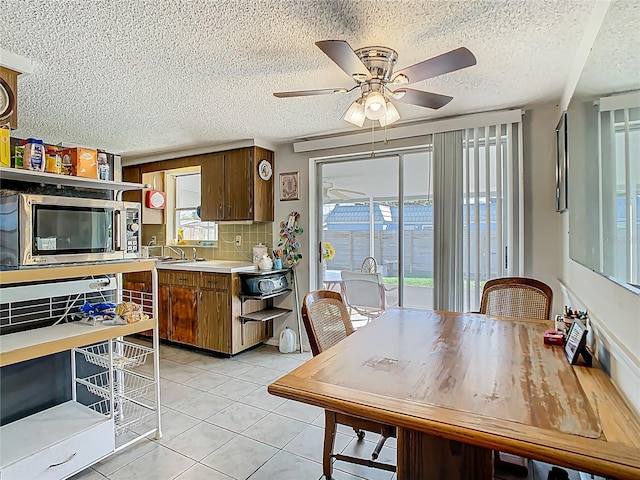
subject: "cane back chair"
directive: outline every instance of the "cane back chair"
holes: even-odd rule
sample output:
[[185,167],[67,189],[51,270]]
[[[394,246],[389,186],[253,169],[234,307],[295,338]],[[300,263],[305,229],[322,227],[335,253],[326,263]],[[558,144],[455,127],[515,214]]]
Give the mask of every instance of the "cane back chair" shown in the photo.
[[[375,461],[387,438],[396,436],[395,427],[347,415],[325,410],[325,432],[323,452],[323,474],[327,480],[332,479],[333,459],[358,464],[390,471],[395,471],[395,466]],[[344,339],[355,331],[352,325],[349,314],[340,294],[329,290],[320,290],[310,292],[304,297],[302,309],[302,317],[313,355],[316,356]],[[346,425],[352,427],[360,440],[364,439],[365,431],[374,432],[381,435],[370,460],[351,456],[333,453],[337,424]]]

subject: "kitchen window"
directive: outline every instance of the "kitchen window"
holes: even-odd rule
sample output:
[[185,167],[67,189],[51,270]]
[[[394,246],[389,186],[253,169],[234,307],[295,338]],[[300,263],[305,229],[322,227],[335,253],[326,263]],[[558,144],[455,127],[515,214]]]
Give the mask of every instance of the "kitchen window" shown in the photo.
[[197,173],[188,173],[175,175],[175,197],[174,220],[173,238],[186,241],[217,241],[218,237],[218,227],[216,222],[203,222],[198,215],[201,202],[201,176],[198,171]]

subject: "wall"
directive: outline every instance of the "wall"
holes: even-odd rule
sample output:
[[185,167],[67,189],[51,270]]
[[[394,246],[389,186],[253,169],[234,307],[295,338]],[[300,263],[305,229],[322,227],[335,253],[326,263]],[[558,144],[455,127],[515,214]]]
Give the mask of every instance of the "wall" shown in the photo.
[[557,214],[555,200],[555,129],[560,113],[555,104],[526,107],[523,119],[523,160],[524,188],[525,276],[538,279],[546,283],[553,289],[554,297],[552,312],[561,313],[564,305],[559,280],[562,269],[562,226],[564,214]]
[[[202,258],[222,260],[252,261],[252,250],[253,246],[259,243],[266,245],[271,249],[273,244],[273,222],[260,222],[262,223],[242,224],[219,224],[218,234],[219,238],[216,247],[196,247],[197,256]],[[161,245],[166,244],[165,225],[142,225],[142,236],[143,244],[147,245],[152,236],[156,236],[157,245]],[[242,235],[242,245],[236,249],[235,242],[235,235]],[[185,246],[186,252],[190,254],[192,246]]]

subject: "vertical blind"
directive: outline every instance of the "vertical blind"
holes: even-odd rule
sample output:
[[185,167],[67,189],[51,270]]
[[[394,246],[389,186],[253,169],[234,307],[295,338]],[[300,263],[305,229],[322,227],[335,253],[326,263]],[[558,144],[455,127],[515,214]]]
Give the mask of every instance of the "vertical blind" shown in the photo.
[[621,96],[601,99],[599,121],[599,158],[600,244],[600,269],[632,284],[638,284],[640,276],[640,215],[640,164],[640,107],[632,105],[638,101],[632,97]]
[[483,285],[489,279],[504,276],[517,276],[522,274],[522,168],[522,143],[521,122],[476,127],[463,130],[463,269],[464,311],[477,310],[480,304]]

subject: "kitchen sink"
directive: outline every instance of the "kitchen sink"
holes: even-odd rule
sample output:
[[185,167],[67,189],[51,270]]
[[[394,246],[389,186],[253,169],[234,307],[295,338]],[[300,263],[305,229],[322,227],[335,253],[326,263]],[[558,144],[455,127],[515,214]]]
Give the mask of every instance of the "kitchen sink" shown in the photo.
[[191,262],[193,260],[187,259],[179,259],[172,257],[149,257],[154,259],[156,259],[155,260],[166,264],[183,263]]

